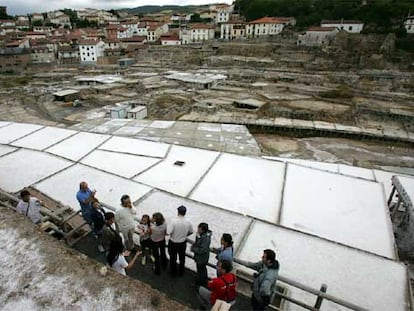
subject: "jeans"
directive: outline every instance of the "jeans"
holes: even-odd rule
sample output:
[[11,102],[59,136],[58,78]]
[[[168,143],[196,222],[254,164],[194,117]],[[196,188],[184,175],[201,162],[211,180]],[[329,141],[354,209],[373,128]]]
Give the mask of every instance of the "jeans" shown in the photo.
[[251,302],[252,310],[255,311],[264,311],[266,308],[268,304],[268,303],[259,302],[254,296],[253,293],[251,297]]
[[165,247],[166,243],[165,238],[164,240],[156,242],[152,241],[151,245],[152,247],[152,251],[154,258],[154,267],[155,265],[154,271],[157,275],[158,273],[159,275],[161,266],[164,268],[167,266],[167,260]]
[[209,310],[212,308],[211,301],[211,291],[205,287],[201,286],[200,287],[198,292],[199,296],[198,296],[202,305],[207,309]]
[[168,247],[170,259],[170,271],[173,276],[175,276],[177,272],[177,256],[178,254],[179,264],[179,275],[183,275],[185,270],[185,256],[186,248],[187,244],[186,241],[179,243],[175,243],[170,240],[169,243]]

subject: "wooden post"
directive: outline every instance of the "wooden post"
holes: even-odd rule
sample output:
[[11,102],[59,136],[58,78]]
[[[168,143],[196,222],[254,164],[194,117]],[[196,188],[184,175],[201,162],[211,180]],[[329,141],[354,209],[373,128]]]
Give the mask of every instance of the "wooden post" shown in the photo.
[[[319,310],[321,306],[323,299],[322,297],[318,295],[318,296],[315,303],[314,308]],[[320,290],[320,292],[326,293],[327,289],[327,285],[326,284],[322,284]]]
[[387,203],[389,208],[390,208],[390,205],[392,201],[392,199],[395,193],[396,189],[396,188],[393,184],[392,190]]

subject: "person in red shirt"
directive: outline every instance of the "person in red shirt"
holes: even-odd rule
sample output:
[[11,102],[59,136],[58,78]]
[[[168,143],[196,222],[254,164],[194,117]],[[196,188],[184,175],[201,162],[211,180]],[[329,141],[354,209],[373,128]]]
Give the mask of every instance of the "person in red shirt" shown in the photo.
[[232,304],[235,302],[236,296],[236,289],[237,279],[235,274],[231,273],[232,265],[230,261],[224,260],[220,260],[218,264],[218,269],[220,273],[219,277],[211,279],[208,283],[206,288],[201,286],[199,289],[199,294],[202,305],[208,309],[210,309],[214,305],[217,299],[219,299]]

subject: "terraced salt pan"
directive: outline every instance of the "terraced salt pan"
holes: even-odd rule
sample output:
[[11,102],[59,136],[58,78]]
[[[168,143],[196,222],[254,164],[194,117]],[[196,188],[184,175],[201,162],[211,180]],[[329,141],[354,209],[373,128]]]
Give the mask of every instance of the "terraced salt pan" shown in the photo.
[[[407,277],[405,267],[400,263],[340,245],[301,233],[257,221],[253,226],[238,257],[250,261],[260,261],[263,250],[269,248],[274,250],[280,263],[280,275],[300,282],[315,289],[319,290],[322,283],[327,284],[329,294],[370,310],[398,311],[407,310]],[[292,297],[306,302],[312,306],[315,302],[316,297],[290,287],[290,293]],[[349,310],[340,307],[324,299],[321,310]],[[303,310],[293,305],[289,305],[289,310]]]
[[81,132],[45,150],[46,151],[63,157],[75,161],[77,161],[89,153],[106,140],[111,136],[105,135],[89,133]]
[[[189,193],[207,171],[219,154],[218,152],[210,151],[199,149],[176,146],[173,145],[167,157],[161,162],[135,178],[136,181],[183,196],[187,196]],[[173,164],[177,161],[182,161],[185,163],[181,166]]]
[[59,142],[68,137],[77,133],[76,131],[64,129],[53,127],[46,127],[33,133],[18,140],[12,143],[12,145],[22,147],[29,148],[37,150],[42,150]]
[[0,145],[0,156],[2,156],[6,154],[10,153],[16,150],[17,148],[12,147],[5,145]]
[[[250,223],[251,219],[247,217],[216,208],[190,200],[162,192],[157,191],[153,193],[140,202],[136,208],[137,214],[140,218],[144,214],[151,215],[156,212],[161,212],[166,219],[167,223],[177,216],[177,207],[183,205],[187,207],[187,213],[185,217],[192,223],[195,231],[199,223],[204,222],[208,223],[209,227],[213,231],[211,242],[211,246],[220,247],[220,238],[223,233],[229,233],[233,236],[235,250],[239,247],[242,241],[242,238]],[[194,240],[195,234],[189,237]]]
[[230,154],[223,154],[203,179],[189,198],[201,202],[239,213],[248,215],[269,221],[277,223],[281,201],[284,177],[285,164],[279,162],[253,158],[239,156]]
[[44,126],[31,124],[23,123],[11,123],[11,124],[0,127],[0,143],[5,144],[7,144],[22,137],[42,128]]
[[71,165],[72,162],[41,152],[21,149],[15,152],[0,157],[0,188],[9,192],[17,192],[22,189],[31,185],[36,182],[61,170]]
[[414,178],[402,176],[398,176],[398,179],[406,192],[409,196],[413,204],[414,204]]
[[78,191],[80,182],[84,181],[88,182],[90,188],[98,190],[96,195],[100,201],[109,205],[115,208],[120,205],[120,197],[124,194],[129,194],[132,201],[136,201],[150,191],[151,188],[141,184],[94,169],[81,164],[77,164],[35,185],[35,188],[45,193],[54,199],[72,207],[75,210],[79,210],[79,204],[76,199],[76,192]]
[[351,166],[347,165],[339,164],[339,173],[347,175],[362,178],[370,180],[375,180],[374,174],[373,174],[372,170],[358,167]]
[[169,146],[168,144],[154,142],[137,139],[126,138],[122,137],[113,137],[103,144],[99,149],[117,152],[126,153],[137,155],[141,155],[145,156],[162,158],[166,156]]
[[339,175],[303,167],[293,164],[288,164],[280,224],[297,230],[313,234],[354,247],[372,252],[390,258],[395,259],[393,231],[390,221],[382,187],[379,183],[357,178]]
[[126,154],[107,151],[101,150],[96,150],[91,153],[81,160],[81,163],[124,177],[131,178],[144,170],[160,161],[160,158],[153,158],[149,157]]
[[6,125],[10,124],[10,122],[2,121],[0,121],[0,127],[6,126]]

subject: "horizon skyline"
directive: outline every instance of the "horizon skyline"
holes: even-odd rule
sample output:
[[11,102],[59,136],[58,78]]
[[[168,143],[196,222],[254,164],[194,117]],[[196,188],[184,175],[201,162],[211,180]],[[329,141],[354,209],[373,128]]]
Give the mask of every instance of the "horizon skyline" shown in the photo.
[[113,0],[79,0],[51,1],[46,2],[42,0],[32,0],[28,6],[27,0],[5,0],[1,5],[7,7],[7,14],[13,16],[47,12],[56,10],[69,9],[77,10],[81,9],[90,8],[108,10],[112,9],[116,10],[123,9],[129,9],[149,5],[161,6],[168,5],[186,6],[189,5],[202,5],[218,3],[224,3],[231,4],[233,0],[221,0],[217,1],[213,0],[156,0],[152,1],[146,0],[123,0],[119,1]]

